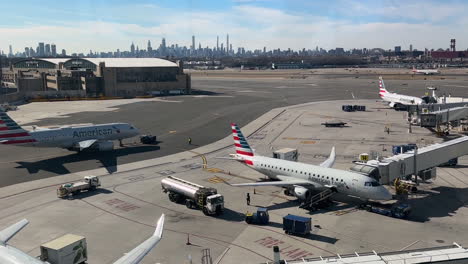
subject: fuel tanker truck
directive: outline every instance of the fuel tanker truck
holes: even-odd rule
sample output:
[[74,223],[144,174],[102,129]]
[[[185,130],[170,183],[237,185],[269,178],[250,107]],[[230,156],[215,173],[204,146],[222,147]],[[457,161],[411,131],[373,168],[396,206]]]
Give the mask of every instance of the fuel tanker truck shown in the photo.
[[161,183],[163,191],[168,194],[170,201],[178,203],[185,203],[186,207],[192,209],[201,209],[205,215],[219,215],[223,213],[224,209],[224,197],[220,194],[218,194],[216,188],[205,187],[185,180],[170,176],[162,180]]

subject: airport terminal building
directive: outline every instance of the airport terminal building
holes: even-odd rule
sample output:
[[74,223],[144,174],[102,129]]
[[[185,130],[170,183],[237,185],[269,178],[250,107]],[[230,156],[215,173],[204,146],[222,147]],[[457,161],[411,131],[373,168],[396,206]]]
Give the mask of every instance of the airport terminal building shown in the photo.
[[191,84],[189,75],[183,73],[183,66],[181,61],[174,62],[157,58],[30,58],[18,61],[11,65],[9,71],[5,72],[3,77],[9,81],[15,83],[20,92],[31,95],[48,94],[66,94],[80,96],[132,97],[136,96],[186,94],[190,93]]

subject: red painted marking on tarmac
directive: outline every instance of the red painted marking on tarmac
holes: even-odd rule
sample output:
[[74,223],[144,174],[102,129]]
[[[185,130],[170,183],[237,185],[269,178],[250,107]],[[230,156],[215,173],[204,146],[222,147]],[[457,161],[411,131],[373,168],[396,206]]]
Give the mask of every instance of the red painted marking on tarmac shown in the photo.
[[284,241],[268,236],[255,241],[254,242],[267,248],[271,248],[274,246],[280,246],[280,253],[290,259],[298,259],[314,255],[313,253],[307,251],[297,247],[290,245],[286,244]]

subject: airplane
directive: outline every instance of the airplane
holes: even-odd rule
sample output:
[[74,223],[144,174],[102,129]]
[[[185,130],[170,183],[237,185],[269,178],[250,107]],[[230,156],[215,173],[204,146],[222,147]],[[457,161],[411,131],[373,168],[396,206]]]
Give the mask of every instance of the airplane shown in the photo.
[[122,141],[122,139],[133,137],[139,134],[139,130],[130,124],[124,123],[114,123],[93,125],[73,126],[65,126],[57,128],[36,128],[31,131],[27,131],[17,124],[14,120],[10,118],[6,112],[0,112],[0,144],[34,147],[53,147],[64,148],[73,151],[81,151],[85,149],[93,149],[101,151],[108,151],[113,150],[114,146],[112,140],[117,140]]
[[395,108],[393,107],[397,107],[400,105],[419,105],[424,103],[423,99],[418,97],[403,95],[399,94],[390,92],[386,90],[383,79],[382,77],[379,77],[379,95],[383,101],[388,102],[390,107]]
[[[49,264],[49,262],[43,261],[33,257],[22,251],[7,244],[8,241],[30,222],[26,219],[22,219],[22,220],[0,231],[0,263],[5,264]],[[160,241],[162,236],[165,214],[162,214],[157,224],[154,234],[148,239],[116,261],[114,264],[138,264],[156,245]]]
[[427,75],[440,74],[440,71],[437,69],[423,69],[421,70],[417,69],[413,66],[412,72],[414,73],[412,74],[422,74]]
[[336,156],[334,146],[332,149],[329,158],[323,162],[319,166],[279,159],[256,155],[251,148],[238,126],[233,122],[231,126],[235,144],[236,154],[230,154],[229,159],[236,160],[257,171],[267,176],[271,181],[250,183],[230,184],[232,186],[278,186],[286,188],[284,194],[294,196],[301,200],[307,201],[311,196],[311,190],[324,191],[329,189],[335,192],[359,198],[365,200],[391,200],[392,196],[390,192],[373,178],[354,172],[330,168],[334,165]]

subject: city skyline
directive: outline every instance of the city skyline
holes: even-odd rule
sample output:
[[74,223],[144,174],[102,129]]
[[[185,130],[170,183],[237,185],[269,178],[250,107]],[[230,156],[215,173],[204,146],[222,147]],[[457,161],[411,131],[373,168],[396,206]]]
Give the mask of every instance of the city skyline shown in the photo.
[[468,19],[464,17],[464,12],[468,7],[468,3],[459,0],[439,1],[434,0],[424,1],[376,1],[332,0],[324,2],[265,0],[204,1],[199,2],[185,1],[153,1],[139,0],[132,4],[127,4],[123,1],[110,1],[67,3],[55,0],[46,0],[39,5],[33,1],[7,2],[4,6],[5,13],[0,25],[0,34],[5,41],[0,41],[0,49],[8,54],[9,44],[13,46],[14,51],[19,51],[19,47],[31,46],[35,41],[54,43],[58,46],[74,52],[86,53],[91,49],[98,51],[122,50],[127,48],[129,42],[133,42],[141,48],[146,47],[146,42],[150,40],[159,43],[163,37],[170,44],[191,47],[191,35],[197,36],[196,47],[202,42],[202,47],[215,47],[217,36],[221,37],[219,42],[225,45],[227,32],[234,51],[241,46],[249,50],[262,49],[266,46],[270,49],[312,49],[317,46],[327,49],[342,47],[346,49],[359,48],[376,48],[391,49],[395,46],[407,47],[411,44],[419,50],[427,49],[447,48],[447,39],[457,38],[460,51],[468,49],[468,37],[463,31],[468,25]]

